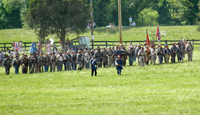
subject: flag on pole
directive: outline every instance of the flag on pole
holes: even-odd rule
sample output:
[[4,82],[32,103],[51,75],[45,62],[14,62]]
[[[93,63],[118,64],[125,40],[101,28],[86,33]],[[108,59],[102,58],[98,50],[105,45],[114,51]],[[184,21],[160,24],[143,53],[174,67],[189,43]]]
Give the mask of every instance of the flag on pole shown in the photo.
[[162,40],[161,39],[160,31],[159,28],[159,24],[157,27],[157,35],[156,36],[158,41]]
[[147,29],[146,28],[147,40],[148,46],[150,46],[150,43],[148,33]]

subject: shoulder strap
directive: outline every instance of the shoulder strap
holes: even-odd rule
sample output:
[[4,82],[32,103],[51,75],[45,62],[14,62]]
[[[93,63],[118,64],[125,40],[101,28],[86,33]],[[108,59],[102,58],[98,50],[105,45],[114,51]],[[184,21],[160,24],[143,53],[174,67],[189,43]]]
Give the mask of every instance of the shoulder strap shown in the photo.
[[93,60],[92,65],[93,65],[96,60],[97,59]]

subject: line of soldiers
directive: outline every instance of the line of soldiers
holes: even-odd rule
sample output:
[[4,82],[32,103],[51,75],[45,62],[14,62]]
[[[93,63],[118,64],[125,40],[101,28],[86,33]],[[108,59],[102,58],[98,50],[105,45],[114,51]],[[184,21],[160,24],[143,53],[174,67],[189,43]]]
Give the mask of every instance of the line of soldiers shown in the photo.
[[7,55],[2,58],[2,53],[0,53],[0,63],[2,59],[3,61],[4,59],[3,65],[5,68],[6,74],[9,74],[9,70],[12,65],[15,69],[15,74],[18,74],[19,68],[21,64],[22,66],[22,73],[27,73],[29,69],[29,73],[53,72],[55,72],[55,71],[57,67],[57,71],[62,71],[64,66],[64,71],[77,70],[82,70],[83,68],[90,69],[91,65],[90,61],[92,58],[94,56],[98,63],[98,68],[104,67],[105,68],[113,66],[113,67],[116,66],[115,62],[117,57],[120,56],[122,60],[122,66],[126,66],[126,62],[128,58],[129,60],[129,66],[132,66],[136,59],[138,60],[138,64],[142,67],[149,64],[150,63],[155,65],[156,63],[157,57],[158,59],[159,64],[163,64],[163,59],[165,63],[169,63],[169,59],[171,58],[171,62],[174,63],[177,55],[178,62],[182,62],[185,57],[185,54],[188,54],[188,61],[192,61],[192,57],[194,48],[190,41],[188,44],[184,41],[178,42],[180,43],[175,44],[173,43],[169,49],[167,44],[164,48],[162,45],[158,45],[157,49],[154,44],[152,42],[150,46],[148,46],[146,40],[141,47],[140,43],[139,45],[134,46],[130,43],[127,50],[125,48],[122,44],[118,45],[114,48],[114,47],[105,48],[105,47],[102,49],[98,48],[93,50],[88,50],[88,48],[83,49],[83,51],[79,50],[80,51],[76,52],[70,49],[66,52],[62,51],[58,52],[58,51],[48,54],[47,52],[43,57],[43,54],[41,53],[36,52],[32,54],[30,54],[29,58],[28,56],[24,54],[20,57],[18,51],[14,52],[15,53],[11,56],[13,57]]

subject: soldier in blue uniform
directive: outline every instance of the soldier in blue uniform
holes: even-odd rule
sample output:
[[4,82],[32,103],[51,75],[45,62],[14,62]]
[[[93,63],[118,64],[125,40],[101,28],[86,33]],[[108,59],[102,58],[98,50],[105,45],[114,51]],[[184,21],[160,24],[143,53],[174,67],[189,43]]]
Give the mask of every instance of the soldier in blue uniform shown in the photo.
[[122,60],[120,56],[117,56],[117,58],[115,62],[116,67],[118,75],[121,75],[121,70],[123,69],[122,66],[123,62],[122,64]]
[[95,73],[95,77],[97,74],[97,68],[98,62],[95,57],[94,55],[93,58],[90,62],[91,64],[91,69],[92,71],[91,76],[93,76],[94,71]]

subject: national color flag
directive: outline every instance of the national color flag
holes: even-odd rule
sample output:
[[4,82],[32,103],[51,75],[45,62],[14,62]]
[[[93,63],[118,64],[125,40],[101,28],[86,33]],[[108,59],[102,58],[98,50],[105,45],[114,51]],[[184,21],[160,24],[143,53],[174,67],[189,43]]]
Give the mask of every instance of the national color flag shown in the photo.
[[159,28],[159,24],[157,27],[157,35],[156,36],[158,41],[162,40],[161,39],[160,31]]
[[149,47],[150,45],[150,43],[148,33],[147,29],[146,28],[147,39],[146,37],[147,41]]

